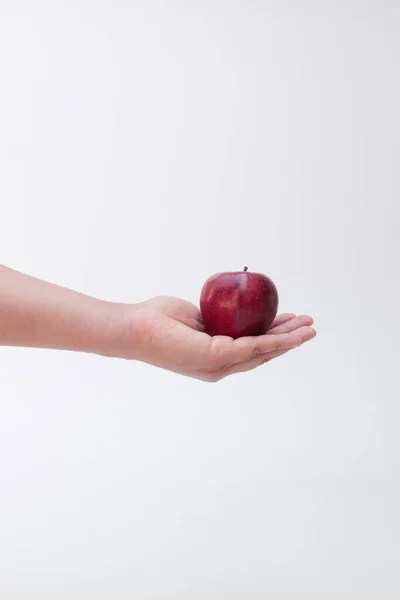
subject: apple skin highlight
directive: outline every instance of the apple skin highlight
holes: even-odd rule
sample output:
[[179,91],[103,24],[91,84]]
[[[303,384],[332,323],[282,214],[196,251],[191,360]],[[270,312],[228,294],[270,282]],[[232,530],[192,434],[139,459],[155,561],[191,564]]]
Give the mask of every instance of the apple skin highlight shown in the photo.
[[266,333],[271,326],[277,314],[279,300],[277,288],[271,279],[264,274],[249,272],[246,266],[242,271],[218,273],[209,278],[205,283],[201,291],[200,306],[206,333],[212,336],[220,335],[227,336],[235,339],[246,336],[257,336]]

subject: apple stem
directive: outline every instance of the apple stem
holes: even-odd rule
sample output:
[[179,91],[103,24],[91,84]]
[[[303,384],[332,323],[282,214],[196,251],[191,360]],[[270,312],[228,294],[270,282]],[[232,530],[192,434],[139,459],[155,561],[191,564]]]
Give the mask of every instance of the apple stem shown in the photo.
[[248,267],[246,265],[243,269],[244,272],[247,272],[248,271]]

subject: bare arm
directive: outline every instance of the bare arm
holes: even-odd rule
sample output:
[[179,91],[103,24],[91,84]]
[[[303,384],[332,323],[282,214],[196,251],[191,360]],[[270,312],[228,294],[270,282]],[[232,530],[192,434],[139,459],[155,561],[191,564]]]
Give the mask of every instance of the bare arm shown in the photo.
[[85,295],[40,280],[0,266],[0,345],[59,349],[98,353],[107,353],[109,338],[110,305]]

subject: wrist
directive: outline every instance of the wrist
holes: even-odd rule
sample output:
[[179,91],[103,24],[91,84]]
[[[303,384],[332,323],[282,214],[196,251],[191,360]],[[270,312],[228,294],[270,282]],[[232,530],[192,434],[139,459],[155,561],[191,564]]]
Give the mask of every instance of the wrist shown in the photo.
[[144,311],[141,304],[128,304],[109,302],[104,302],[102,308],[103,315],[102,319],[103,323],[103,337],[100,339],[96,353],[101,355],[132,360],[141,360],[143,357],[143,350],[144,340],[146,337]]

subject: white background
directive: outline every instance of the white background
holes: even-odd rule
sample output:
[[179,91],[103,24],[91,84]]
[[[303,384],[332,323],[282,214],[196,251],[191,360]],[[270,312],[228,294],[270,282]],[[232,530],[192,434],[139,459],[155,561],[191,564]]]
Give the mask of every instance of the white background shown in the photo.
[[19,2],[0,0],[0,262],[14,268],[108,300],[136,301],[158,294],[179,295],[197,303],[203,281],[215,271],[241,269],[243,264],[272,276],[280,290],[282,310],[312,313],[319,333],[317,340],[266,367],[210,386],[142,365],[92,356],[2,348],[0,354],[0,595],[4,600],[203,599],[398,599],[400,592],[399,300],[400,6],[395,0],[345,1],[125,1]]

